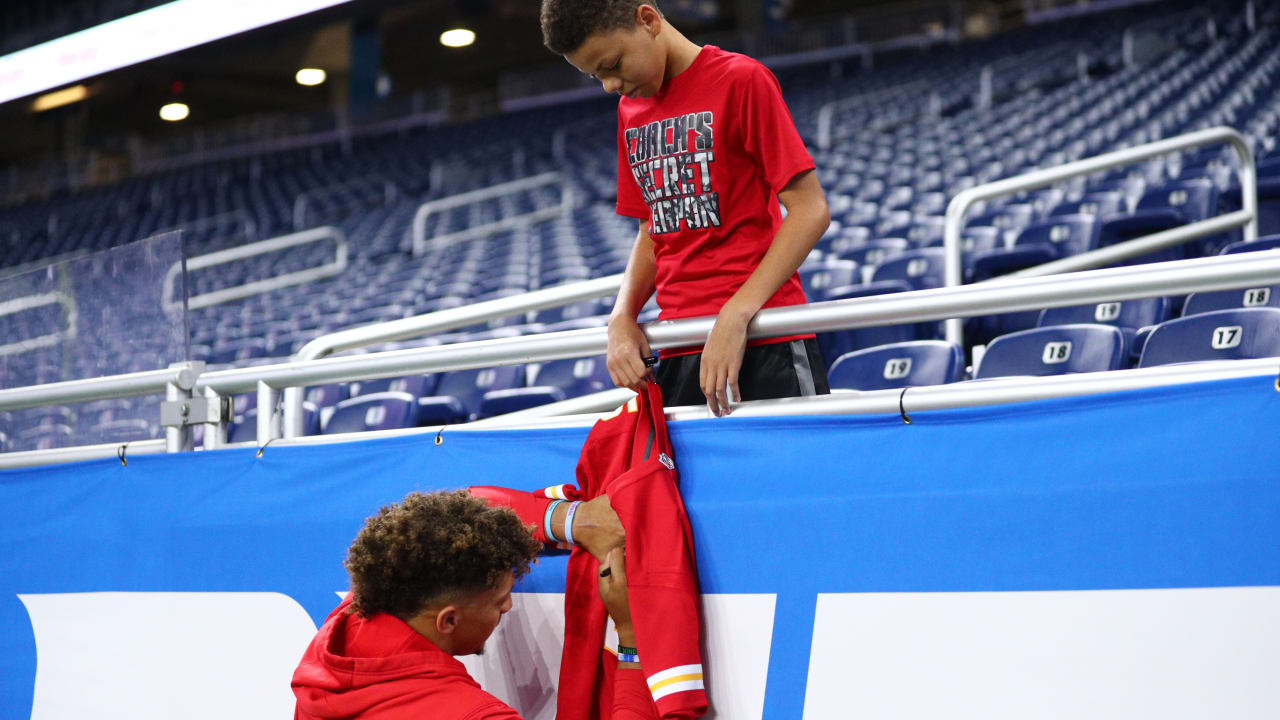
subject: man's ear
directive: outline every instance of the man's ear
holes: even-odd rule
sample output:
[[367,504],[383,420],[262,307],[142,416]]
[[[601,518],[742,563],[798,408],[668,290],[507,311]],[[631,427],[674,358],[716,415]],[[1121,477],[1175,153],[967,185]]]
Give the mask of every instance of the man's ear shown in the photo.
[[436,615],[434,624],[437,631],[442,635],[449,635],[456,630],[458,624],[459,607],[452,605],[448,605],[441,609]]

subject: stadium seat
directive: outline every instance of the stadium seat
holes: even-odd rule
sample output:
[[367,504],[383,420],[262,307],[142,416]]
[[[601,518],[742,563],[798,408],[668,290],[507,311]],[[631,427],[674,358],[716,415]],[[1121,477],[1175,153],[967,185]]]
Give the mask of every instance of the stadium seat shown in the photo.
[[1168,321],[1155,327],[1145,345],[1138,367],[1147,367],[1193,361],[1259,358],[1280,356],[1280,308],[1269,307],[1209,312]]
[[548,362],[539,368],[534,379],[534,385],[529,387],[494,390],[484,393],[478,417],[483,418],[517,411],[536,406],[606,390],[613,387],[604,356],[587,358],[565,359]]
[[1146,337],[1142,330],[1156,325],[1169,319],[1172,303],[1166,298],[1149,298],[1062,308],[1051,308],[1041,311],[1036,326],[1041,327],[1086,323],[1096,323],[1116,326],[1125,334],[1131,362],[1136,363]]
[[[257,437],[257,408],[246,412],[241,420],[228,424],[227,439],[229,443],[256,441]],[[304,400],[303,429],[301,433],[305,436],[321,435],[323,412],[334,408],[319,408],[313,403]]]
[[846,353],[838,358],[831,366],[828,375],[830,387],[857,390],[877,390],[951,383],[963,379],[964,368],[963,354],[958,346],[942,341],[927,340],[894,344]]
[[1092,250],[1096,247],[1098,235],[1098,224],[1092,216],[1078,214],[1053,216],[1029,224],[1019,232],[1013,248],[992,250],[974,257],[972,268],[972,281],[977,282]]
[[89,428],[89,437],[93,438],[94,442],[108,443],[115,442],[131,442],[149,439],[155,436],[148,422],[142,419],[121,419],[108,421],[94,425]]
[[828,289],[845,286],[858,281],[859,277],[857,263],[847,260],[835,260],[819,264],[804,265],[798,270],[802,286],[806,296],[811,300],[820,300],[825,298]]
[[[901,325],[868,327],[837,331],[817,333],[817,338],[822,356],[828,367],[840,356],[854,350],[915,340],[920,336],[918,324]],[[911,289],[907,282],[895,280],[833,288],[828,294],[827,300],[842,300],[903,292]]]
[[913,290],[936,288],[944,286],[944,250],[940,248],[923,248],[905,252],[898,256],[884,262],[878,266],[872,278],[872,282],[895,281],[905,282]]
[[418,423],[418,399],[409,393],[390,391],[350,398],[337,404],[333,414],[323,428],[323,435],[416,427]]
[[1052,209],[1050,216],[1071,215],[1084,215],[1100,217],[1116,213],[1125,210],[1123,195],[1119,192],[1113,191],[1100,191],[1086,194],[1079,200],[1060,203]]
[[1280,234],[1261,237],[1252,242],[1244,241],[1239,241],[1231,244],[1221,250],[1219,254],[1224,255],[1258,251],[1280,249]]
[[439,377],[430,373],[426,375],[414,375],[353,382],[349,383],[349,397],[354,397],[390,391],[395,392],[406,392],[417,397],[425,397],[433,394]]
[[1222,310],[1262,307],[1280,307],[1280,284],[1276,285],[1242,289],[1194,293],[1188,296],[1182,313],[1183,317]]
[[975,373],[975,379],[1011,376],[1041,376],[1113,370],[1122,368],[1128,354],[1124,334],[1116,327],[1092,324],[1077,324],[1030,329],[998,337],[987,348]]
[[[1218,193],[1211,181],[1202,178],[1175,182],[1147,191],[1140,200],[1134,213],[1104,217],[1098,240],[1098,247],[1106,247],[1166,230],[1210,217],[1216,214]],[[1186,247],[1179,245],[1124,261],[1127,265],[1183,259],[1189,256]]]
[[475,419],[480,411],[484,394],[491,391],[524,387],[525,368],[524,364],[448,372],[442,375],[435,391],[435,396],[424,397],[419,400],[419,420],[422,425],[432,425],[464,422]]

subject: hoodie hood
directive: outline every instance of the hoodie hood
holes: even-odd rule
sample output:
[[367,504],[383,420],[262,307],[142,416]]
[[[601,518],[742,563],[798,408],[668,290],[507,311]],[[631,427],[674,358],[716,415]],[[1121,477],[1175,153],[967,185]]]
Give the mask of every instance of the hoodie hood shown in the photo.
[[309,646],[293,676],[292,685],[297,701],[296,717],[300,719],[332,719],[353,717],[390,719],[410,716],[405,712],[417,707],[451,705],[460,697],[475,696],[476,700],[494,702],[467,673],[464,666],[398,618],[380,613],[367,618],[351,612],[349,597],[332,612]]

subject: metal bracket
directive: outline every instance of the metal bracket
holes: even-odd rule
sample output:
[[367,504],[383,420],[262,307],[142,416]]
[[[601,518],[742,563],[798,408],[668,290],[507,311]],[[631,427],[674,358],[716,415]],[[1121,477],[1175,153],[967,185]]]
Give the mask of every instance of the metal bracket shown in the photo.
[[212,403],[206,398],[195,397],[174,401],[165,401],[161,403],[160,417],[162,427],[182,427],[192,425],[210,423],[220,423],[231,418],[231,398],[220,398],[218,402]]

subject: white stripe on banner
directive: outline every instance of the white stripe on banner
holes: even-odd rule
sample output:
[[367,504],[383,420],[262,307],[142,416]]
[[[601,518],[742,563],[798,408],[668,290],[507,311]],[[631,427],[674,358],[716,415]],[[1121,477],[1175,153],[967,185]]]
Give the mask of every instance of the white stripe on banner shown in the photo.
[[1071,591],[821,594],[817,601],[803,719],[822,720],[833,717],[972,720],[1077,720],[1128,720],[1132,718],[1272,720],[1280,715],[1280,587],[1219,587],[1213,588]]

